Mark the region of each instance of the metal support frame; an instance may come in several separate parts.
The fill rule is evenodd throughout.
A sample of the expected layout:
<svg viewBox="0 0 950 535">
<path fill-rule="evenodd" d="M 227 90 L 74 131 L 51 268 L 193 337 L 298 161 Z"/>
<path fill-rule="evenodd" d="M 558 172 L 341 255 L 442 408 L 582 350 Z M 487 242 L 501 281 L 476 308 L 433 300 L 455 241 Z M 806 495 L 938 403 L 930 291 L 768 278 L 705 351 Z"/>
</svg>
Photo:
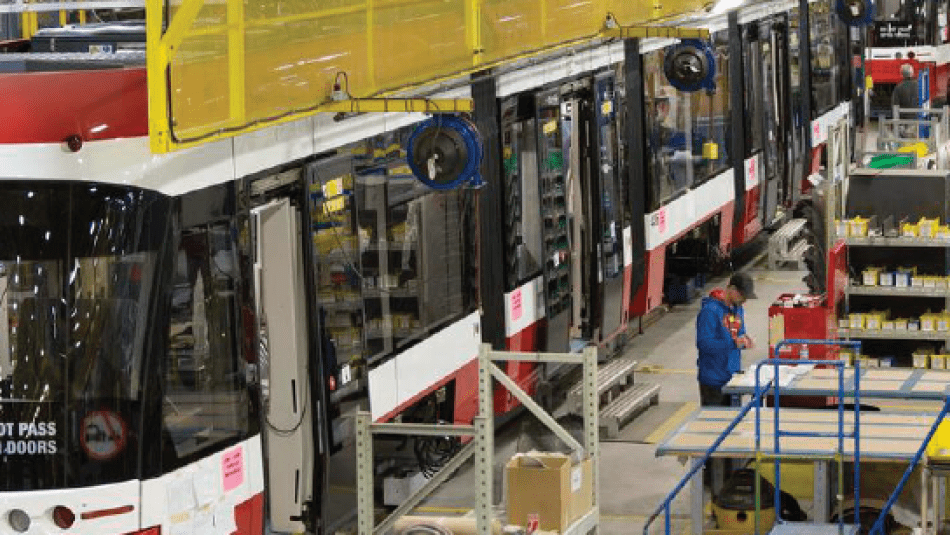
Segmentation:
<svg viewBox="0 0 950 535">
<path fill-rule="evenodd" d="M 704 481 L 703 473 L 704 469 L 702 460 L 697 458 L 693 460 L 693 470 L 696 470 L 696 475 L 690 480 L 691 522 L 691 531 L 692 535 L 703 535 L 704 517 L 705 510 L 704 505 L 705 497 L 703 481 Z"/>
<path fill-rule="evenodd" d="M 829 461 L 822 459 L 814 461 L 813 490 L 813 513 L 814 519 L 818 522 L 827 522 L 830 518 L 830 493 L 828 492 L 829 486 Z"/>
<path fill-rule="evenodd" d="M 586 347 L 582 354 L 495 352 L 488 343 L 480 346 L 478 362 L 478 392 L 479 414 L 470 425 L 446 425 L 391 423 L 373 423 L 369 412 L 359 411 L 356 416 L 358 535 L 382 535 L 388 532 L 399 518 L 416 507 L 470 458 L 475 460 L 476 490 L 475 514 L 478 535 L 492 535 L 494 443 L 494 400 L 493 377 L 560 438 L 570 445 L 580 459 L 588 455 L 592 462 L 593 492 L 593 509 L 577 521 L 566 533 L 586 534 L 589 529 L 596 530 L 599 520 L 598 466 L 599 456 L 597 381 L 597 347 Z M 426 436 L 471 436 L 472 440 L 430 480 L 379 524 L 375 523 L 373 434 L 421 435 Z M 492 360 L 575 363 L 583 365 L 584 417 L 584 445 L 578 442 L 499 368 L 494 364 Z"/>
</svg>

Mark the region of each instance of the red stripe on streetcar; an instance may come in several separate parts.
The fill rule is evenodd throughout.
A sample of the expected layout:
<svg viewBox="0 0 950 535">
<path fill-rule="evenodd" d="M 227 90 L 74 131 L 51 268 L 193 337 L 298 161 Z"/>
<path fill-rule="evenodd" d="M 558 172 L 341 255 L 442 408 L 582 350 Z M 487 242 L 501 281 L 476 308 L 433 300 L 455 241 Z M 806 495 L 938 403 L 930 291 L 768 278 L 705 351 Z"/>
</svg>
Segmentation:
<svg viewBox="0 0 950 535">
<path fill-rule="evenodd" d="M 123 506 L 114 508 L 83 512 L 79 517 L 83 520 L 91 520 L 109 516 L 114 516 L 128 513 L 134 511 L 134 506 L 132 505 Z"/>
</svg>

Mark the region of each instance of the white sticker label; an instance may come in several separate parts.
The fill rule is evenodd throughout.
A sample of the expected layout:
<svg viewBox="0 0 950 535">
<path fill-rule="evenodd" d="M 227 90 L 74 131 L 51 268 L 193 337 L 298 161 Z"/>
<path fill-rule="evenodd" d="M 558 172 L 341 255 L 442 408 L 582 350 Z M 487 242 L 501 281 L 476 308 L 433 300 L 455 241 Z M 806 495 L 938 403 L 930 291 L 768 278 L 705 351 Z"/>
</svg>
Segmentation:
<svg viewBox="0 0 950 535">
<path fill-rule="evenodd" d="M 341 386 L 346 384 L 350 382 L 352 378 L 351 368 L 349 364 L 347 364 L 342 367 L 340 372 Z"/>
<path fill-rule="evenodd" d="M 582 466 L 578 466 L 571 469 L 571 492 L 577 492 L 581 488 L 583 476 Z"/>
</svg>

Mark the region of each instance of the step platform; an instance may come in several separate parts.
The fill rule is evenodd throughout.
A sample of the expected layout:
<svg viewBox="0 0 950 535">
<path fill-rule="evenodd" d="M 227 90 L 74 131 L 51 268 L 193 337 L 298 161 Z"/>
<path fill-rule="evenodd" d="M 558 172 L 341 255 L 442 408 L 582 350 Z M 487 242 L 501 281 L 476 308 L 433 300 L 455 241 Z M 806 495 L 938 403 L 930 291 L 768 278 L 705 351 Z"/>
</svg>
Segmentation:
<svg viewBox="0 0 950 535">
<path fill-rule="evenodd" d="M 840 524 L 834 523 L 788 522 L 774 526 L 769 535 L 857 535 L 860 527 L 852 524 L 844 524 L 842 531 Z"/>
<path fill-rule="evenodd" d="M 807 220 L 802 218 L 788 220 L 780 229 L 770 236 L 768 244 L 768 262 L 770 269 L 777 270 L 782 264 L 794 264 L 796 269 L 800 270 L 804 269 L 804 254 L 808 247 L 807 241 L 800 237 L 806 228 Z"/>
<path fill-rule="evenodd" d="M 617 358 L 598 368 L 597 377 L 597 393 L 601 407 L 611 402 L 612 392 L 615 388 L 624 389 L 633 383 L 635 369 L 639 361 L 629 358 Z M 583 409 L 583 385 L 580 381 L 568 390 L 567 397 L 567 406 L 572 413 L 580 415 Z"/>
<path fill-rule="evenodd" d="M 601 439 L 612 439 L 618 436 L 621 428 L 652 405 L 658 404 L 660 387 L 658 384 L 638 383 L 625 390 L 604 408 L 601 411 L 599 419 L 600 435 Z"/>
<path fill-rule="evenodd" d="M 597 396 L 600 409 L 600 438 L 616 438 L 619 434 L 619 430 L 650 406 L 658 403 L 660 385 L 642 383 L 634 384 L 634 374 L 638 361 L 631 358 L 615 358 L 597 369 Z M 566 407 L 569 412 L 576 415 L 583 415 L 583 384 L 579 381 L 567 391 Z"/>
</svg>

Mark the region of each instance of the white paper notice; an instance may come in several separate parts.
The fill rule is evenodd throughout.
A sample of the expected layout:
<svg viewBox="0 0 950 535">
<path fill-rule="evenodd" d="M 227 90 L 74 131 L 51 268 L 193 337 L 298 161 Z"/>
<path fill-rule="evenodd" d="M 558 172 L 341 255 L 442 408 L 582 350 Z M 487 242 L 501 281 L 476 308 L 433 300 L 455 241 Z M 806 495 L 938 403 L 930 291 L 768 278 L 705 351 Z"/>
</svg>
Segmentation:
<svg viewBox="0 0 950 535">
<path fill-rule="evenodd" d="M 238 530 L 234 518 L 234 506 L 227 503 L 220 503 L 215 505 L 214 510 L 214 517 L 215 531 L 216 535 L 229 535 Z"/>
<path fill-rule="evenodd" d="M 196 513 L 193 524 L 193 530 L 196 535 L 210 534 L 214 533 L 214 515 L 211 508 L 206 508 Z"/>
<path fill-rule="evenodd" d="M 173 515 L 194 509 L 197 506 L 195 496 L 193 479 L 190 475 L 183 478 L 177 479 L 171 482 L 167 488 L 167 512 L 169 516 Z"/>
<path fill-rule="evenodd" d="M 194 492 L 197 499 L 197 506 L 202 507 L 211 503 L 218 497 L 218 493 L 217 482 L 218 478 L 213 469 L 203 469 L 194 475 Z"/>
<path fill-rule="evenodd" d="M 581 489 L 583 475 L 582 466 L 576 466 L 571 471 L 571 491 L 576 492 Z"/>
<path fill-rule="evenodd" d="M 195 532 L 193 521 L 190 517 L 187 521 L 171 524 L 170 529 L 170 535 L 195 535 L 201 532 Z"/>
</svg>

